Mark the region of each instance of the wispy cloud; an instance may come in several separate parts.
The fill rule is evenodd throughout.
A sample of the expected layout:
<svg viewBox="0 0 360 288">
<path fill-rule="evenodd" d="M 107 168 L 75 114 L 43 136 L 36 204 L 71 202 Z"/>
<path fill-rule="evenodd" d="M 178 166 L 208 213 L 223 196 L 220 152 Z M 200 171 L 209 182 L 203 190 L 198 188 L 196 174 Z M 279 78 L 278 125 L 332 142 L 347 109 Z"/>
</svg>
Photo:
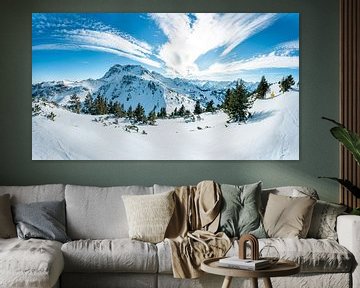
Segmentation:
<svg viewBox="0 0 360 288">
<path fill-rule="evenodd" d="M 85 50 L 100 51 L 113 54 L 124 57 L 158 68 L 161 66 L 159 61 L 153 60 L 154 56 L 152 50 L 153 48 L 147 43 L 124 33 L 121 33 L 110 27 L 105 26 L 101 23 L 81 19 L 77 19 L 76 23 L 68 19 L 59 20 L 54 16 L 51 22 L 45 15 L 35 17 L 35 22 L 33 17 L 33 26 L 39 31 L 43 31 L 50 28 L 52 32 L 51 38 L 56 43 L 49 43 L 34 45 L 32 50 Z M 74 28 L 76 27 L 86 27 L 84 28 Z"/>
<path fill-rule="evenodd" d="M 222 14 L 200 13 L 191 15 L 185 14 L 151 14 L 151 16 L 162 30 L 169 41 L 161 46 L 159 52 L 159 58 L 164 61 L 169 74 L 179 75 L 185 77 L 189 77 L 198 75 L 203 73 L 199 69 L 196 61 L 199 57 L 214 49 L 221 48 L 222 50 L 220 57 L 225 56 L 246 39 L 271 25 L 277 18 L 277 14 L 252 14 L 228 13 Z"/>
<path fill-rule="evenodd" d="M 297 56 L 279 55 L 274 51 L 270 53 L 265 55 L 261 55 L 245 60 L 235 61 L 227 63 L 216 63 L 212 65 L 207 69 L 199 72 L 195 77 L 202 79 L 210 79 L 217 80 L 227 78 L 232 79 L 243 72 L 246 71 L 261 69 L 286 68 L 291 69 L 297 69 L 299 66 L 299 57 Z"/>
</svg>

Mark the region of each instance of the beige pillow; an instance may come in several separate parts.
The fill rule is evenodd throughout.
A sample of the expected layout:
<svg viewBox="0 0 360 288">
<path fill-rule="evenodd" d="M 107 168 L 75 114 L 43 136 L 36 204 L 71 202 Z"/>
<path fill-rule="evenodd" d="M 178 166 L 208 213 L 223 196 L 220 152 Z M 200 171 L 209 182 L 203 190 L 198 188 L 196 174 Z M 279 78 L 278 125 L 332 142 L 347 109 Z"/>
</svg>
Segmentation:
<svg viewBox="0 0 360 288">
<path fill-rule="evenodd" d="M 306 238 L 310 225 L 312 214 L 316 200 L 310 197 L 292 197 L 270 194 L 269 199 L 267 204 L 263 221 L 264 227 L 269 237 L 280 238 L 294 238 L 292 237 Z"/>
<path fill-rule="evenodd" d="M 129 238 L 154 243 L 161 242 L 164 238 L 167 227 L 174 211 L 175 203 L 173 196 L 173 191 L 169 192 L 152 195 L 126 195 L 122 196 L 126 212 L 129 229 Z"/>
<path fill-rule="evenodd" d="M 10 198 L 9 194 L 5 194 L 5 195 L 0 196 L 0 238 L 12 238 L 17 236 L 16 231 L 15 225 L 13 221 L 11 210 Z"/>
</svg>

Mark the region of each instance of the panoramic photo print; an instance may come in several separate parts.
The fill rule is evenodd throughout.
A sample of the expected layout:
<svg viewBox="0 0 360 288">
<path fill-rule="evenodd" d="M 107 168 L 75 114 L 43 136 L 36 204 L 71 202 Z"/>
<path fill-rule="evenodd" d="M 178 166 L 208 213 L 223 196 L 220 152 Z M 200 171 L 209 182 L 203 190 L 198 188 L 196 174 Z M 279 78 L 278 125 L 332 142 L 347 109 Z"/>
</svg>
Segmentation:
<svg viewBox="0 0 360 288">
<path fill-rule="evenodd" d="M 32 13 L 32 160 L 299 160 L 299 13 L 60 13 Z"/>
</svg>

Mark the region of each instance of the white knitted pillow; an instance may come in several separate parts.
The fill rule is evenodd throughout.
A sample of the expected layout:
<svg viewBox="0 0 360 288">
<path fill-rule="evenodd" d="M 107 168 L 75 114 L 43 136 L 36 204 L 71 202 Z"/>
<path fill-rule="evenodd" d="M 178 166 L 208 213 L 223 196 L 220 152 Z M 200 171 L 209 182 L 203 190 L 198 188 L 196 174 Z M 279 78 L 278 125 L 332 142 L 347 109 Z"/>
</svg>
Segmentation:
<svg viewBox="0 0 360 288">
<path fill-rule="evenodd" d="M 173 213 L 175 205 L 175 202 L 173 196 L 174 191 L 151 195 L 126 195 L 122 196 L 126 212 L 129 229 L 129 238 L 154 243 L 161 242 L 164 238 L 165 233 Z"/>
</svg>

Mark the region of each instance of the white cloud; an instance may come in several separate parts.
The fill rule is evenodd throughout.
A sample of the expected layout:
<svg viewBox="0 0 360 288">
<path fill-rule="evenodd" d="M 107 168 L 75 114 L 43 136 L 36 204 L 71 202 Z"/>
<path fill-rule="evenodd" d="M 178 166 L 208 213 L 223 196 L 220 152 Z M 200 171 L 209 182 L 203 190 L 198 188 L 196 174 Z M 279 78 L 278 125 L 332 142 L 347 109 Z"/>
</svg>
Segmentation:
<svg viewBox="0 0 360 288">
<path fill-rule="evenodd" d="M 234 79 L 243 72 L 246 71 L 261 69 L 269 69 L 280 68 L 297 69 L 299 66 L 299 56 L 277 55 L 275 51 L 268 54 L 259 56 L 245 60 L 229 62 L 230 63 L 216 63 L 212 65 L 207 69 L 202 71 L 199 71 L 195 77 L 201 79 L 219 80 L 220 79 Z"/>
<path fill-rule="evenodd" d="M 42 14 L 33 14 L 33 26 L 38 30 L 47 28 L 52 29 L 50 39 L 54 42 L 61 42 L 61 44 L 55 43 L 50 43 L 33 46 L 33 50 L 85 50 L 100 51 L 113 54 L 124 57 L 158 68 L 161 66 L 159 61 L 154 60 L 155 56 L 152 51 L 153 48 L 148 43 L 139 40 L 127 34 L 121 34 L 114 29 L 101 23 L 77 16 L 63 19 L 55 17 L 49 17 Z M 82 28 L 74 28 L 76 27 L 84 27 Z"/>
<path fill-rule="evenodd" d="M 231 52 L 236 46 L 251 36 L 264 29 L 274 22 L 277 18 L 277 14 L 269 14 L 231 13 L 220 14 L 204 13 L 194 14 L 195 20 L 193 20 L 186 14 L 171 14 L 162 13 L 158 14 L 150 14 L 168 38 L 168 42 L 160 47 L 159 58 L 165 62 L 166 68 L 169 74 L 185 77 L 190 77 L 200 73 L 196 60 L 201 56 L 214 49 L 220 48 L 223 49 L 221 56 L 224 56 Z"/>
</svg>

